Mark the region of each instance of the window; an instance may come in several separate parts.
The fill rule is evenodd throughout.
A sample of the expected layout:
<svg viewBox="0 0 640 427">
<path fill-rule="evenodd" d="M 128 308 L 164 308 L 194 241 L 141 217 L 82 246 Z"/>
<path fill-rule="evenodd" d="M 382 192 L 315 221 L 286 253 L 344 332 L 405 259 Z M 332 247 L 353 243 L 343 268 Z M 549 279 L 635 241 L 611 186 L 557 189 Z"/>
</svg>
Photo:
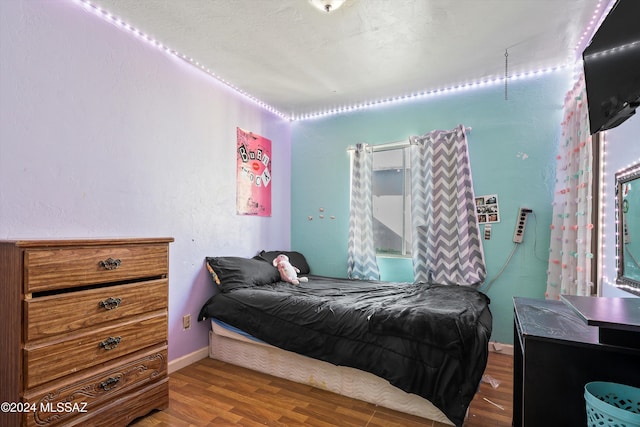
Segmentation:
<svg viewBox="0 0 640 427">
<path fill-rule="evenodd" d="M 374 240 L 377 254 L 384 255 L 411 256 L 411 181 L 410 170 L 409 149 L 406 147 L 387 150 L 373 151 L 373 177 L 372 181 L 373 193 L 373 222 Z"/>
</svg>

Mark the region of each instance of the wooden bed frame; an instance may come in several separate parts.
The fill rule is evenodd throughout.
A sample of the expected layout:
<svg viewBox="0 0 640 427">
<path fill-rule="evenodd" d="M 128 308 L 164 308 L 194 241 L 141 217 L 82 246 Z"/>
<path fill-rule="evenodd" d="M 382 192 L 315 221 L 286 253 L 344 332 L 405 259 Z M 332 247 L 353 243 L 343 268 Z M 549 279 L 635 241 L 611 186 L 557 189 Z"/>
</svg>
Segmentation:
<svg viewBox="0 0 640 427">
<path fill-rule="evenodd" d="M 212 329 L 209 334 L 209 357 L 236 365 L 296 382 L 305 384 L 391 409 L 447 424 L 454 425 L 444 414 L 429 401 L 417 395 L 404 392 L 383 379 L 374 375 L 354 368 L 338 366 L 291 352 L 260 342 L 255 341 L 227 329 L 211 321 Z"/>
</svg>

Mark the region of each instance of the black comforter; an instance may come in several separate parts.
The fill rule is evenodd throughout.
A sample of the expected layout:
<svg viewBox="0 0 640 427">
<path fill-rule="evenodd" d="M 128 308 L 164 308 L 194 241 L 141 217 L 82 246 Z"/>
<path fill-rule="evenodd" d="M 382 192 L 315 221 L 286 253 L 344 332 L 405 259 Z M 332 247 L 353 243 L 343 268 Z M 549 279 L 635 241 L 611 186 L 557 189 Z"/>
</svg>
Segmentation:
<svg viewBox="0 0 640 427">
<path fill-rule="evenodd" d="M 492 328 L 492 318 L 487 297 L 474 289 L 460 286 L 375 282 L 310 276 L 309 282 L 296 286 L 283 282 L 254 287 L 242 288 L 214 295 L 203 306 L 198 319 L 217 318 L 277 347 L 335 364 L 357 368 L 380 376 L 402 390 L 419 395 L 429 400 L 457 425 L 462 425 L 466 411 L 479 385 L 488 358 L 488 343 Z"/>
</svg>

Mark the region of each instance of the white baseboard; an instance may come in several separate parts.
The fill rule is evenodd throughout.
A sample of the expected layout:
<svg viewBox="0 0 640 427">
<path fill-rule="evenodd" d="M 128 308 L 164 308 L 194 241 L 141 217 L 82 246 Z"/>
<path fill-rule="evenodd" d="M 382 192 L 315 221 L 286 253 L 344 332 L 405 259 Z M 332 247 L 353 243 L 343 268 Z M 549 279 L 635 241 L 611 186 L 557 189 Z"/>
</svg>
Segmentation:
<svg viewBox="0 0 640 427">
<path fill-rule="evenodd" d="M 178 358 L 173 360 L 168 363 L 168 373 L 170 374 L 176 371 L 207 357 L 208 357 L 208 347 L 204 347 L 191 353 Z"/>
<path fill-rule="evenodd" d="M 510 344 L 505 344 L 494 341 L 490 341 L 489 344 L 489 348 L 490 352 L 500 353 L 501 354 L 505 354 L 513 356 L 514 354 L 514 346 Z"/>
</svg>

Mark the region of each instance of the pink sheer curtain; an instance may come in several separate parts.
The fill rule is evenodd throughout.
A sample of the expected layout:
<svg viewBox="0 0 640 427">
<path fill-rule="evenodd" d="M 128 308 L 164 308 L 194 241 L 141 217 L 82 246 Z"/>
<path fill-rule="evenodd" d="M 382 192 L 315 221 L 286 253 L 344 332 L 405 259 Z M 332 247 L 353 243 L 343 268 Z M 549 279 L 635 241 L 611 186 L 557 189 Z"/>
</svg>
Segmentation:
<svg viewBox="0 0 640 427">
<path fill-rule="evenodd" d="M 592 189 L 593 176 L 592 171 L 592 140 L 589 129 L 588 109 L 584 76 L 582 74 L 572 89 L 566 94 L 564 108 L 564 119 L 562 123 L 562 132 L 557 158 L 555 191 L 553 205 L 553 212 L 546 298 L 551 299 L 559 299 L 561 294 L 589 296 L 592 292 L 591 261 L 594 255 L 590 252 L 593 232 L 592 213 L 593 200 Z"/>
</svg>

